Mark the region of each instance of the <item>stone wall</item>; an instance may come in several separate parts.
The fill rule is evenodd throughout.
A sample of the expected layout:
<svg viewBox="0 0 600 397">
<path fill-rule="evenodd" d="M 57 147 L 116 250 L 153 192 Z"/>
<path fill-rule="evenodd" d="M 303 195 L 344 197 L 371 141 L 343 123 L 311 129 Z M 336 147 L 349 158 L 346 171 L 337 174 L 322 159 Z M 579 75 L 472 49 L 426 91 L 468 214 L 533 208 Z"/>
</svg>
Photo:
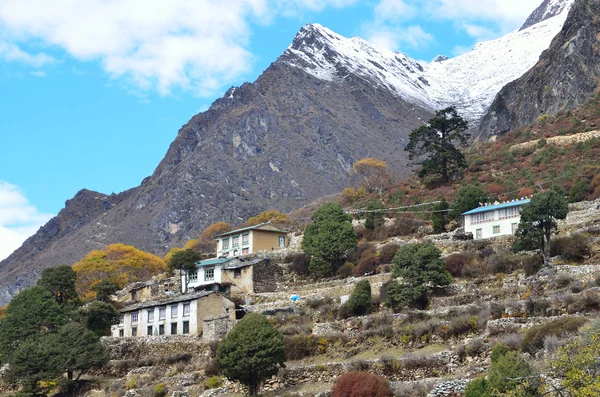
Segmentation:
<svg viewBox="0 0 600 397">
<path fill-rule="evenodd" d="M 224 338 L 235 325 L 236 321 L 230 319 L 228 315 L 220 317 L 211 319 L 205 319 L 203 322 L 203 329 L 202 338 L 208 341 L 215 340 L 220 340 Z"/>
</svg>

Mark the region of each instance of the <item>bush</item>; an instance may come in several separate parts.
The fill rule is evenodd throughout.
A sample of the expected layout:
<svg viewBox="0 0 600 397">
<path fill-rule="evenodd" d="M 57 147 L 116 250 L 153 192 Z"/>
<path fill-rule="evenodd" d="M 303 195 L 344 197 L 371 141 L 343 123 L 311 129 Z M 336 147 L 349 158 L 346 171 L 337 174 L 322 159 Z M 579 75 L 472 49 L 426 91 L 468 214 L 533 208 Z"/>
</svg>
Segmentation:
<svg viewBox="0 0 600 397">
<path fill-rule="evenodd" d="M 564 259 L 577 261 L 582 260 L 589 256 L 590 252 L 588 242 L 588 238 L 582 234 L 574 234 L 574 235 L 555 238 L 551 242 L 550 252 L 551 256 L 555 256 L 560 255 Z"/>
<path fill-rule="evenodd" d="M 542 348 L 544 344 L 544 339 L 548 336 L 552 335 L 561 336 L 571 333 L 576 332 L 587 320 L 581 317 L 562 317 L 548 323 L 535 326 L 529 329 L 529 330 L 525 335 L 522 342 L 522 349 L 528 353 L 533 354 Z"/>
<path fill-rule="evenodd" d="M 346 278 L 352 275 L 354 271 L 355 267 L 352 263 L 347 261 L 341 266 L 340 266 L 336 272 L 336 275 L 342 277 L 342 278 Z"/>
<path fill-rule="evenodd" d="M 324 259 L 319 257 L 313 256 L 310 261 L 309 266 L 309 273 L 316 278 L 323 278 L 328 276 L 332 273 L 332 268 L 331 264 Z"/>
<path fill-rule="evenodd" d="M 479 321 L 478 316 L 466 315 L 462 315 L 451 320 L 444 329 L 447 337 L 455 337 L 466 334 L 476 331 L 479 327 Z"/>
<path fill-rule="evenodd" d="M 167 394 L 167 390 L 165 384 L 160 383 L 156 385 L 155 385 L 152 391 L 152 396 L 155 397 L 165 397 Z"/>
<path fill-rule="evenodd" d="M 578 179 L 572 186 L 569 193 L 569 202 L 573 203 L 581 201 L 585 199 L 590 188 L 586 182 L 580 179 Z"/>
<path fill-rule="evenodd" d="M 304 254 L 298 254 L 293 256 L 291 263 L 289 267 L 290 271 L 302 276 L 305 276 L 309 274 L 310 257 Z"/>
<path fill-rule="evenodd" d="M 362 280 L 356 284 L 355 288 L 349 299 L 347 303 L 348 307 L 354 315 L 363 315 L 369 312 L 371 304 L 371 286 L 368 280 Z"/>
<path fill-rule="evenodd" d="M 389 232 L 390 237 L 395 236 L 406 236 L 416 234 L 420 227 L 424 226 L 426 224 L 425 221 L 413 215 L 405 214 L 401 216 L 397 216 L 393 225 L 390 229 Z"/>
<path fill-rule="evenodd" d="M 213 389 L 221 387 L 224 383 L 223 379 L 221 377 L 217 376 L 212 376 L 205 380 L 204 385 L 206 389 Z"/>
<path fill-rule="evenodd" d="M 583 313 L 591 311 L 595 311 L 600 310 L 600 296 L 597 291 L 589 291 L 579 296 L 570 304 L 569 303 L 567 310 L 569 314 L 578 313 Z"/>
<path fill-rule="evenodd" d="M 485 377 L 480 377 L 473 380 L 468 383 L 465 389 L 465 397 L 490 397 L 490 392 L 488 383 Z"/>
<path fill-rule="evenodd" d="M 536 274 L 540 270 L 542 266 L 542 262 L 539 256 L 535 255 L 531 256 L 525 256 L 521 257 L 520 264 L 524 271 L 527 276 L 531 276 Z"/>
<path fill-rule="evenodd" d="M 376 248 L 374 244 L 368 243 L 362 243 L 357 246 L 348 250 L 347 255 L 347 260 L 353 263 L 357 264 L 360 258 L 364 255 L 370 254 L 375 255 L 376 253 Z"/>
<path fill-rule="evenodd" d="M 389 383 L 385 378 L 366 372 L 350 372 L 340 376 L 336 381 L 332 393 L 332 397 L 389 397 L 393 396 Z"/>
<path fill-rule="evenodd" d="M 380 261 L 379 257 L 373 254 L 368 254 L 370 255 L 365 255 L 361 256 L 358 264 L 353 270 L 353 274 L 358 277 L 373 274 L 379 265 Z"/>
<path fill-rule="evenodd" d="M 215 376 L 220 374 L 221 373 L 221 369 L 219 364 L 217 360 L 214 359 L 210 359 L 206 365 L 205 370 L 205 375 L 210 377 L 211 376 Z"/>
<path fill-rule="evenodd" d="M 310 356 L 313 352 L 312 347 L 314 345 L 314 341 L 311 336 L 299 335 L 292 336 L 286 336 L 284 339 L 284 346 L 287 360 L 299 360 L 306 357 Z"/>
<path fill-rule="evenodd" d="M 472 256 L 466 253 L 456 253 L 448 256 L 444 258 L 444 262 L 446 270 L 448 270 L 453 277 L 458 277 L 462 276 L 462 272 L 464 267 L 472 260 Z"/>
<path fill-rule="evenodd" d="M 380 263 L 385 264 L 389 264 L 392 262 L 393 258 L 397 252 L 400 247 L 398 244 L 390 243 L 387 244 L 383 246 L 382 246 L 379 253 L 379 257 Z"/>
</svg>

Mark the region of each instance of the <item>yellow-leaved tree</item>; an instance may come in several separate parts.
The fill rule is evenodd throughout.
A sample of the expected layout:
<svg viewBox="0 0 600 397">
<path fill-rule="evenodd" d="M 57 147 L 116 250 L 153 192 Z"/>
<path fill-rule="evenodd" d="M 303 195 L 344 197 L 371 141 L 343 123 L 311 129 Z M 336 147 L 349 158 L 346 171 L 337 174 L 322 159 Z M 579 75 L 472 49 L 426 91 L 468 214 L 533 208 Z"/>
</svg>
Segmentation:
<svg viewBox="0 0 600 397">
<path fill-rule="evenodd" d="M 268 210 L 262 212 L 255 216 L 250 218 L 246 221 L 245 225 L 250 226 L 254 226 L 262 223 L 271 222 L 272 224 L 281 226 L 284 225 L 289 225 L 291 222 L 290 218 L 286 215 L 277 210 Z"/>
<path fill-rule="evenodd" d="M 390 173 L 388 171 L 387 165 L 384 161 L 374 158 L 366 158 L 356 162 L 350 170 L 353 182 L 361 188 L 365 189 L 368 193 L 381 192 L 388 183 L 391 177 Z"/>
<path fill-rule="evenodd" d="M 120 288 L 125 287 L 128 283 L 149 280 L 152 276 L 166 271 L 166 264 L 164 260 L 154 255 L 123 244 L 112 244 L 100 250 L 92 251 L 78 262 L 73 265 L 73 269 L 77 274 L 76 289 L 81 299 L 90 300 L 95 298 L 94 286 L 103 280 L 108 280 Z"/>
<path fill-rule="evenodd" d="M 169 263 L 174 253 L 188 249 L 191 249 L 203 255 L 208 255 L 208 256 L 216 254 L 216 243 L 214 239 L 217 235 L 230 231 L 233 229 L 231 224 L 221 221 L 210 225 L 201 233 L 198 239 L 192 239 L 187 241 L 183 247 L 177 247 L 171 248 L 169 252 L 166 254 L 164 259 L 166 263 Z"/>
</svg>

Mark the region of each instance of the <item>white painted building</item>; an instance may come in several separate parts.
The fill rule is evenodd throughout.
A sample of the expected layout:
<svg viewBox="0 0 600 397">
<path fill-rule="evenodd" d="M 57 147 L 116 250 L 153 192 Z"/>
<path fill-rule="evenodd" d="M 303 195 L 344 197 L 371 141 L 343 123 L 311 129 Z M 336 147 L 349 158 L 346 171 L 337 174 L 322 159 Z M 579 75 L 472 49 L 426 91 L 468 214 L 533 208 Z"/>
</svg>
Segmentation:
<svg viewBox="0 0 600 397">
<path fill-rule="evenodd" d="M 250 254 L 262 251 L 272 251 L 284 248 L 289 245 L 288 231 L 279 229 L 268 222 L 239 229 L 238 229 L 215 236 L 217 243 L 217 257 L 236 257 Z"/>
<path fill-rule="evenodd" d="M 213 319 L 226 317 L 230 320 L 235 320 L 235 306 L 233 302 L 213 291 L 203 291 L 192 294 L 187 294 L 164 300 L 156 301 L 148 301 L 127 306 L 120 311 L 120 323 L 111 327 L 112 337 L 126 337 L 172 335 L 202 335 L 204 323 Z"/>
<path fill-rule="evenodd" d="M 520 214 L 522 206 L 530 202 L 530 199 L 523 199 L 489 205 L 484 205 L 469 211 L 462 214 L 463 216 L 465 233 L 473 233 L 473 238 L 477 240 L 504 235 L 515 235 L 520 219 Z"/>
</svg>

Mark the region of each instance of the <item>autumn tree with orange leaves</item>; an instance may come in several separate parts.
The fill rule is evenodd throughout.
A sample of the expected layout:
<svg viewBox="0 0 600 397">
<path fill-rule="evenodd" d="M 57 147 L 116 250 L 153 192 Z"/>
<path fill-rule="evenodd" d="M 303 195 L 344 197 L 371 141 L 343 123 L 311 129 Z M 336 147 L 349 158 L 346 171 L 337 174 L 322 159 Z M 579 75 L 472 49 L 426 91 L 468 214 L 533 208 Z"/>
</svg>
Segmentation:
<svg viewBox="0 0 600 397">
<path fill-rule="evenodd" d="M 152 276 L 166 271 L 166 264 L 164 260 L 154 255 L 123 244 L 112 244 L 100 250 L 92 251 L 78 262 L 73 265 L 73 270 L 77 273 L 76 284 L 76 290 L 82 300 L 91 300 L 95 298 L 94 286 L 104 280 L 108 280 L 119 288 L 123 288 L 129 283 L 150 280 Z"/>
<path fill-rule="evenodd" d="M 350 170 L 350 172 L 353 182 L 368 193 L 373 193 L 375 192 L 380 193 L 389 181 L 391 176 L 388 170 L 387 165 L 384 161 L 374 158 L 366 158 L 356 162 Z"/>
</svg>

